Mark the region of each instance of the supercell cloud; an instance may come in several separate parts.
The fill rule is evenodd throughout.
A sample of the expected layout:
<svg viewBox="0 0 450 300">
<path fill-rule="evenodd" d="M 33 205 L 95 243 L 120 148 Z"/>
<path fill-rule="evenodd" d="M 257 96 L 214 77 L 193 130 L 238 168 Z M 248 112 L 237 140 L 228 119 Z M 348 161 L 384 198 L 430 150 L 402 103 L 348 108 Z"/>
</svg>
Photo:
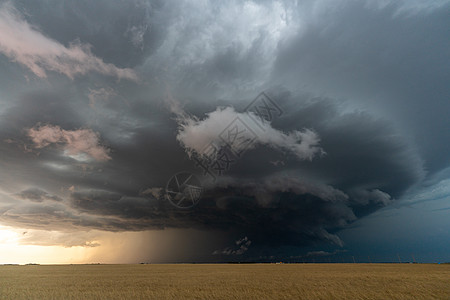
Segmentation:
<svg viewBox="0 0 450 300">
<path fill-rule="evenodd" d="M 202 260 L 232 259 L 243 256 L 250 260 L 276 252 L 327 242 L 339 249 L 347 244 L 338 236 L 341 230 L 382 208 L 397 204 L 407 192 L 439 177 L 450 165 L 449 41 L 447 37 L 449 1 L 432 1 L 426 6 L 414 1 L 303 1 L 234 1 L 225 3 L 186 1 L 133 1 L 68 2 L 50 1 L 40 5 L 30 1 L 3 2 L 0 9 L 0 224 L 32 230 L 39 229 L 60 232 L 51 238 L 33 236 L 23 239 L 22 243 L 89 247 L 100 246 L 88 235 L 91 230 L 114 232 L 178 229 L 180 234 L 191 229 L 214 232 L 218 238 L 210 248 L 216 249 Z M 179 172 L 193 173 L 200 181 L 204 189 L 199 204 L 187 210 L 172 206 L 165 194 L 167 181 Z M 259 110 L 247 109 L 261 92 L 272 107 L 259 105 Z M 229 143 L 230 137 L 239 135 L 240 147 Z M 261 111 L 267 112 L 265 121 L 259 118 Z M 210 149 L 220 152 L 208 157 Z M 288 250 L 280 255 L 293 255 Z"/>
</svg>

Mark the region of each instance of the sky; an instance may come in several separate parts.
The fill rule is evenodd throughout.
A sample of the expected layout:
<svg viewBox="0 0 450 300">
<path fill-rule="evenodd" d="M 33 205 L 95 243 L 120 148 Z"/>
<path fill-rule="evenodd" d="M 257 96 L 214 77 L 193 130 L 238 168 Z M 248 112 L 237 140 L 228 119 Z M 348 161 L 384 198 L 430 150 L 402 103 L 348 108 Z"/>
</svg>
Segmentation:
<svg viewBox="0 0 450 300">
<path fill-rule="evenodd" d="M 142 0 L 116 1 L 31 1 L 0 1 L 0 263 L 254 262 L 279 261 L 306 262 L 441 262 L 450 260 L 450 1 L 331 0 L 301 1 L 148 1 Z"/>
</svg>

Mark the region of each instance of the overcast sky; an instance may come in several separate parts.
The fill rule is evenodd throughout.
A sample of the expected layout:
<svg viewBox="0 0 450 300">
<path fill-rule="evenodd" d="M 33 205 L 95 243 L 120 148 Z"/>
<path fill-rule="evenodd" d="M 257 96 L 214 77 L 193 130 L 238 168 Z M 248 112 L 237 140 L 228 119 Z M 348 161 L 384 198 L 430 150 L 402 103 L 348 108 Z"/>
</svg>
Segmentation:
<svg viewBox="0 0 450 300">
<path fill-rule="evenodd" d="M 0 227 L 4 228 L 0 240 L 6 248 L 12 233 L 16 249 L 33 245 L 40 249 L 81 250 L 57 259 L 62 262 L 218 261 L 329 260 L 390 261 L 395 260 L 450 261 L 450 1 L 335 1 L 143 1 L 25 1 L 0 1 Z M 175 178 L 188 184 L 180 201 L 173 193 Z"/>
</svg>

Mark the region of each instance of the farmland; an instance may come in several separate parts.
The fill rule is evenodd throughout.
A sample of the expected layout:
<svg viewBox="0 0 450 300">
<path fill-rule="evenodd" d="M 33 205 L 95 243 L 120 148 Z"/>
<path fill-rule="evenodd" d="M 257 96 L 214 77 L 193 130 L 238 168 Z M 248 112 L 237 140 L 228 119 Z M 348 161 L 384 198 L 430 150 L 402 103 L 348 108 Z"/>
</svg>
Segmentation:
<svg viewBox="0 0 450 300">
<path fill-rule="evenodd" d="M 7 299 L 226 299 L 450 299 L 450 265 L 422 264 L 179 264 L 165 265 L 149 264 L 147 265 L 48 265 L 0 266 L 0 299 Z"/>
</svg>

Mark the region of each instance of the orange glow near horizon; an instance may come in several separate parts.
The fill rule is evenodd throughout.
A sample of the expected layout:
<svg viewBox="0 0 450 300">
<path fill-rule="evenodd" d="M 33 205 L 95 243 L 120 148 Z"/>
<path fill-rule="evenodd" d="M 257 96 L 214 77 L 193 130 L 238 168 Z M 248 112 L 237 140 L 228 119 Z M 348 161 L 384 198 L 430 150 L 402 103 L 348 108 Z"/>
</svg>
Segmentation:
<svg viewBox="0 0 450 300">
<path fill-rule="evenodd" d="M 180 243 L 186 245 L 198 244 L 199 240 L 194 241 L 190 240 L 191 235 L 196 235 L 203 239 L 212 239 L 211 235 L 194 230 L 185 230 L 181 231 L 173 229 L 135 232 L 109 232 L 96 230 L 73 232 L 69 233 L 65 232 L 15 228 L 8 226 L 0 225 L 0 264 L 25 264 L 29 263 L 48 264 L 64 264 L 117 263 L 121 264 L 146 262 L 169 262 L 183 255 L 188 247 L 179 247 Z M 71 244 L 75 246 L 63 246 Z M 84 243 L 84 246 L 77 246 Z"/>
<path fill-rule="evenodd" d="M 60 264 L 81 263 L 85 263 L 93 248 L 81 247 L 46 246 L 34 245 L 27 245 L 21 244 L 21 235 L 19 230 L 5 226 L 0 226 L 0 264 L 25 264 L 29 263 L 50 264 Z"/>
</svg>

